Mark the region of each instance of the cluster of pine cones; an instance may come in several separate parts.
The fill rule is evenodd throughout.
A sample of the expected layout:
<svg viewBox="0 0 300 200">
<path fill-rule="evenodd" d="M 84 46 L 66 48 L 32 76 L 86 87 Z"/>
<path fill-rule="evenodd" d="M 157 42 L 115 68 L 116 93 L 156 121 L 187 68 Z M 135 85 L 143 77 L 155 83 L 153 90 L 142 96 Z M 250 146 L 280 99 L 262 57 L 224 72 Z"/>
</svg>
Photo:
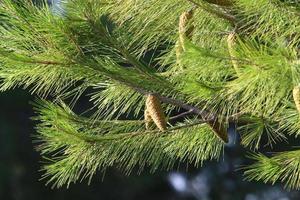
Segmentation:
<svg viewBox="0 0 300 200">
<path fill-rule="evenodd" d="M 145 124 L 148 131 L 154 123 L 158 129 L 163 132 L 167 130 L 167 122 L 166 117 L 163 111 L 161 103 L 159 98 L 153 94 L 148 94 L 146 97 L 146 102 L 144 116 Z M 179 39 L 176 44 L 176 53 L 178 64 L 180 64 L 180 56 L 185 49 L 184 44 L 186 38 L 191 39 L 194 28 L 192 21 L 194 10 L 192 9 L 182 13 L 179 19 L 179 28 L 178 26 L 179 34 Z M 208 121 L 207 123 L 215 133 L 220 139 L 227 143 L 228 139 L 227 128 L 223 124 L 215 120 L 213 121 Z M 230 35 L 229 41 L 233 42 L 233 35 Z"/>
</svg>

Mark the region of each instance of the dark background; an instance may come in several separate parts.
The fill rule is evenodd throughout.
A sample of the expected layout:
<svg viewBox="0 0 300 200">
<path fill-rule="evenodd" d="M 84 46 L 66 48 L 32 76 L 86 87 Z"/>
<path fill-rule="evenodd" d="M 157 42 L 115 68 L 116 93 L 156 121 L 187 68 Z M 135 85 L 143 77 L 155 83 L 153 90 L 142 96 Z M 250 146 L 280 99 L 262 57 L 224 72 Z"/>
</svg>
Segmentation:
<svg viewBox="0 0 300 200">
<path fill-rule="evenodd" d="M 206 200 L 258 200 L 262 199 L 267 200 L 295 200 L 300 199 L 299 193 L 295 191 L 285 191 L 281 185 L 272 186 L 254 182 L 247 182 L 242 180 L 242 170 L 237 170 L 242 166 L 249 162 L 245 157 L 246 154 L 242 148 L 234 143 L 239 138 L 231 138 L 231 143 L 225 147 L 224 155 L 219 162 L 207 162 L 204 167 L 197 169 L 191 167 L 187 170 L 181 169 L 171 172 L 158 172 L 154 174 L 145 173 L 139 176 L 134 174 L 128 177 L 121 174 L 117 171 L 112 169 L 106 175 L 104 179 L 99 175 L 95 177 L 90 185 L 84 182 L 73 185 L 68 189 L 64 188 L 58 189 L 52 189 L 50 185 L 46 186 L 46 180 L 39 180 L 42 174 L 39 170 L 42 164 L 40 156 L 35 150 L 32 141 L 32 136 L 35 132 L 34 127 L 34 122 L 29 119 L 35 115 L 29 102 L 34 100 L 34 97 L 24 90 L 18 89 L 0 94 L 0 200 L 82 200 L 146 200 L 150 199 L 163 200 L 183 200 L 187 199 Z"/>
</svg>

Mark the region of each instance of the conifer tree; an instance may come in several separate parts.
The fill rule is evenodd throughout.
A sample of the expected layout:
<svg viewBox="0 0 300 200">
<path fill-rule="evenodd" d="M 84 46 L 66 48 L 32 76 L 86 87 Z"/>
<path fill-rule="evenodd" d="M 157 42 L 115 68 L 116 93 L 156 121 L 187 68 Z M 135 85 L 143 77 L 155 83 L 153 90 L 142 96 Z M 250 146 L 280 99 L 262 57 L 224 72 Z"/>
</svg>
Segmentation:
<svg viewBox="0 0 300 200">
<path fill-rule="evenodd" d="M 6 91 L 19 86 L 29 90 L 39 98 L 33 105 L 37 115 L 32 119 L 37 121 L 35 140 L 38 150 L 44 158 L 43 176 L 52 186 L 61 187 L 85 179 L 91 180 L 95 173 L 103 173 L 112 167 L 128 174 L 146 169 L 152 172 L 172 169 L 185 162 L 199 167 L 207 160 L 219 159 L 228 140 L 228 126 L 233 123 L 236 128 L 235 134 L 241 134 L 241 144 L 250 151 L 254 164 L 244 168 L 246 179 L 270 183 L 283 182 L 287 188 L 300 189 L 300 150 L 290 145 L 289 151 L 266 155 L 259 152 L 265 145 L 272 147 L 285 144 L 288 137 L 296 137 L 300 135 L 300 69 L 299 54 L 300 30 L 299 2 L 288 0 L 77 0 L 66 0 L 61 2 L 61 10 L 55 10 L 45 2 L 37 4 L 29 0 L 0 0 L 0 91 Z M 84 96 L 88 97 L 92 105 L 88 112 L 75 114 L 76 102 Z M 266 143 L 262 140 L 263 136 L 269 139 Z"/>
</svg>

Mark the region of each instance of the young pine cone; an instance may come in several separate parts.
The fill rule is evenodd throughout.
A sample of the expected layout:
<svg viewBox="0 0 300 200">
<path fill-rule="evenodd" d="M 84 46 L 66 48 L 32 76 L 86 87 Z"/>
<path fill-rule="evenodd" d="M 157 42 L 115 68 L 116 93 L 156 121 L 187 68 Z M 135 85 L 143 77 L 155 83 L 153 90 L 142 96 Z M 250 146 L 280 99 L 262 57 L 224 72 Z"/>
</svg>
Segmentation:
<svg viewBox="0 0 300 200">
<path fill-rule="evenodd" d="M 295 86 L 293 90 L 293 96 L 294 102 L 299 113 L 300 113 L 300 86 Z"/>
<path fill-rule="evenodd" d="M 185 37 L 190 39 L 192 36 L 193 31 L 195 26 L 191 25 L 191 21 L 193 16 L 193 10 L 191 10 L 189 11 L 184 12 L 180 15 L 179 22 L 179 42 L 184 51 L 185 50 L 184 45 L 184 41 Z"/>
<path fill-rule="evenodd" d="M 145 116 L 146 128 L 149 128 L 149 123 L 152 121 L 149 119 L 152 119 L 155 124 L 161 131 L 165 131 L 167 129 L 166 126 L 166 118 L 163 112 L 159 98 L 154 95 L 150 94 L 148 96 L 147 94 L 146 105 Z"/>
<path fill-rule="evenodd" d="M 211 121 L 213 122 L 208 122 L 208 124 L 209 124 L 211 128 L 214 132 L 223 142 L 228 143 L 228 135 L 226 127 L 221 123 L 220 123 L 217 121 Z"/>
<path fill-rule="evenodd" d="M 147 108 L 146 108 L 144 112 L 144 117 L 145 125 L 147 130 L 150 128 L 152 121 L 151 115 L 150 114 Z"/>
<path fill-rule="evenodd" d="M 231 58 L 231 60 L 233 67 L 237 74 L 239 74 L 238 63 L 236 60 L 234 49 L 235 42 L 236 36 L 236 34 L 234 33 L 230 33 L 227 38 L 227 41 L 228 51 Z"/>
<path fill-rule="evenodd" d="M 193 15 L 193 10 L 191 10 L 189 11 L 184 12 L 180 15 L 179 22 L 179 28 L 178 26 L 179 32 L 179 38 L 175 46 L 176 54 L 176 58 L 177 64 L 182 67 L 181 58 L 181 56 L 185 48 L 184 49 L 185 38 L 191 39 L 193 33 L 194 27 L 191 23 L 191 22 Z"/>
</svg>

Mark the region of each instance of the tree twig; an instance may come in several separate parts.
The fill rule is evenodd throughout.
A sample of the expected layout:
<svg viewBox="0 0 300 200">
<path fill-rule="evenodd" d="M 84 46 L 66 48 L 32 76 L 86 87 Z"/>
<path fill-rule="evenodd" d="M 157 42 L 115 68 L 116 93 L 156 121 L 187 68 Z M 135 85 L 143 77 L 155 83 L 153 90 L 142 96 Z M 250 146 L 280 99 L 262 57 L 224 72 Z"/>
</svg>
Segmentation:
<svg viewBox="0 0 300 200">
<path fill-rule="evenodd" d="M 213 116 L 215 115 L 211 113 L 206 110 L 202 110 L 196 107 L 189 104 L 187 104 L 179 100 L 170 98 L 154 92 L 150 92 L 142 88 L 134 86 L 127 84 L 127 86 L 128 86 L 140 93 L 145 95 L 150 94 L 156 95 L 163 103 L 171 104 L 172 105 L 177 106 L 186 110 L 188 110 L 188 112 L 193 113 L 202 117 L 202 119 L 207 120 L 211 120 L 216 118 L 216 116 Z"/>
<path fill-rule="evenodd" d="M 63 65 L 63 63 L 54 61 L 25 61 L 25 63 L 37 64 L 50 65 Z"/>
<path fill-rule="evenodd" d="M 171 121 L 184 117 L 187 115 L 194 113 L 192 112 L 194 111 L 190 110 L 188 111 L 187 111 L 177 115 L 170 118 L 168 119 Z"/>
<path fill-rule="evenodd" d="M 212 14 L 217 16 L 218 17 L 225 19 L 231 23 L 233 25 L 237 24 L 236 23 L 236 18 L 234 16 L 227 13 L 223 12 L 219 10 L 217 10 L 207 6 L 204 6 L 194 0 L 185 0 L 187 1 L 206 11 Z"/>
</svg>

